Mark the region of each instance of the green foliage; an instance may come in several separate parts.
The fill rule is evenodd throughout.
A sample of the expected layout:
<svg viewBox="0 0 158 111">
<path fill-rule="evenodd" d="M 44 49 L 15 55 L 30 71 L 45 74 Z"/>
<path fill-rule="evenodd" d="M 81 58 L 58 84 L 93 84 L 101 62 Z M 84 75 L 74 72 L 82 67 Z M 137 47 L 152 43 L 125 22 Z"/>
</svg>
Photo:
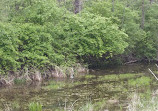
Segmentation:
<svg viewBox="0 0 158 111">
<path fill-rule="evenodd" d="M 19 42 L 18 38 L 15 37 L 16 34 L 13 32 L 15 31 L 13 26 L 9 24 L 4 23 L 0 23 L 0 40 L 1 38 L 0 43 L 0 61 L 1 61 L 0 65 L 0 69 L 3 70 L 10 70 L 8 69 L 14 70 L 16 66 L 17 68 L 18 66 L 18 62 L 16 61 L 18 53 L 17 48 L 18 47 L 17 43 Z"/>
<path fill-rule="evenodd" d="M 109 63 L 111 57 L 116 56 L 121 54 L 128 55 L 133 54 L 136 58 L 143 59 L 156 59 L 157 43 L 157 20 L 158 14 L 156 10 L 158 9 L 158 5 L 155 3 L 149 5 L 149 9 L 147 5 L 145 5 L 145 21 L 144 29 L 140 29 L 141 13 L 141 1 L 139 0 L 136 2 L 128 2 L 120 0 L 115 2 L 113 5 L 111 0 L 103 1 L 104 0 L 91 1 L 84 1 L 84 7 L 82 11 L 78 14 L 71 13 L 73 9 L 71 3 L 73 2 L 69 0 L 65 2 L 61 1 L 58 4 L 56 0 L 49 0 L 45 1 L 41 0 L 2 0 L 0 7 L 0 14 L 2 14 L 0 25 L 0 62 L 0 72 L 5 73 L 11 71 L 21 70 L 25 68 L 35 68 L 41 70 L 45 68 L 50 68 L 55 65 L 61 66 L 60 65 L 72 67 L 76 62 L 80 62 L 82 59 L 89 62 L 89 58 L 94 57 L 97 61 L 99 57 L 104 57 L 105 63 Z M 146 0 L 144 4 L 147 4 L 150 2 Z"/>
<path fill-rule="evenodd" d="M 136 54 L 138 58 L 150 60 L 155 60 L 157 55 L 156 52 L 157 54 L 157 31 L 156 31 L 158 26 L 157 25 L 157 18 L 158 14 L 156 10 L 157 10 L 158 6 L 156 2 L 154 2 L 151 4 L 150 5 L 149 0 L 145 0 L 144 5 L 145 3 L 144 8 L 145 19 L 144 28 L 142 34 L 142 36 L 139 41 L 136 42 L 137 46 L 136 45 L 137 50 L 136 48 L 134 52 Z M 140 0 L 136 2 L 131 4 L 131 8 L 132 8 L 137 11 L 139 15 L 139 20 L 138 18 L 139 22 L 137 23 L 141 24 L 141 22 L 140 22 L 142 18 L 142 4 L 141 0 Z"/>
<path fill-rule="evenodd" d="M 1 57 L 0 56 L 1 61 L 0 68 L 4 70 L 13 70 L 17 68 L 30 67 L 35 67 L 39 68 L 44 67 L 47 65 L 51 65 L 53 63 L 57 63 L 56 56 L 52 46 L 53 40 L 52 36 L 48 33 L 45 31 L 44 27 L 38 26 L 40 25 L 36 25 L 25 23 L 27 24 L 16 24 L 10 25 L 9 23 L 9 27 L 5 26 L 8 24 L 1 24 L 1 40 L 0 45 L 1 43 L 1 49 L 0 53 Z"/>
<path fill-rule="evenodd" d="M 41 104 L 36 102 L 37 103 L 33 102 L 29 104 L 29 111 L 42 111 L 42 105 Z"/>
<path fill-rule="evenodd" d="M 0 52 L 1 58 L 0 69 L 6 71 L 13 70 L 22 69 L 26 67 L 31 68 L 37 68 L 39 69 L 48 67 L 54 65 L 61 65 L 72 66 L 77 61 L 76 58 L 78 57 L 91 55 L 100 57 L 104 54 L 108 53 L 109 57 L 115 54 L 119 54 L 123 53 L 128 44 L 125 40 L 128 36 L 123 30 L 120 30 L 118 25 L 113 23 L 111 18 L 103 17 L 94 14 L 89 12 L 84 12 L 80 14 L 76 15 L 69 12 L 63 7 L 58 7 L 55 1 L 49 0 L 47 2 L 39 0 L 30 0 L 26 1 L 20 0 L 15 0 L 10 3 L 10 11 L 8 16 L 10 23 L 0 23 L 1 39 L 1 47 Z"/>
<path fill-rule="evenodd" d="M 119 28 L 124 30 L 124 32 L 128 35 L 128 39 L 127 37 L 126 41 L 129 45 L 128 46 L 125 50 L 124 55 L 128 55 L 127 56 L 132 54 L 135 57 L 139 59 L 149 59 L 147 60 L 155 59 L 156 55 L 157 47 L 157 33 L 156 31 L 158 26 L 157 25 L 157 16 L 158 14 L 156 10 L 157 10 L 158 6 L 156 2 L 154 2 L 151 4 L 150 5 L 149 0 L 145 0 L 144 12 L 145 14 L 145 28 L 143 29 L 140 28 L 141 21 L 142 15 L 142 2 L 141 0 L 133 1 L 121 1 L 123 0 L 114 1 L 114 5 L 111 0 L 103 1 L 105 0 L 99 0 L 96 2 L 97 1 L 93 1 L 90 3 L 88 2 L 85 10 L 88 10 L 90 12 L 103 17 L 107 17 L 112 19 L 113 23 L 114 23 L 118 24 Z M 114 11 L 111 10 L 114 9 Z"/>
<path fill-rule="evenodd" d="M 116 54 L 121 53 L 123 52 L 125 47 L 127 47 L 127 43 L 124 40 L 127 36 L 124 32 L 119 30 L 117 25 L 112 23 L 110 19 L 98 16 L 96 16 L 93 14 L 87 12 L 82 14 L 78 16 L 75 15 L 71 16 L 70 15 L 65 17 L 65 19 L 61 25 L 62 25 L 62 32 L 64 32 L 63 36 L 64 36 L 65 40 L 63 41 L 69 41 L 69 45 L 70 43 L 72 49 L 71 52 L 73 49 L 75 54 L 76 53 L 81 56 L 86 55 L 96 55 L 101 56 L 106 53 L 108 52 L 112 54 L 114 53 Z"/>
<path fill-rule="evenodd" d="M 62 16 L 62 15 L 64 11 L 64 9 L 62 8 L 58 8 L 57 4 L 56 4 L 55 0 L 47 0 L 47 2 L 42 0 L 14 0 L 14 2 L 12 2 L 11 9 L 12 9 L 10 13 L 11 13 L 9 17 L 10 17 L 11 21 L 15 22 L 28 23 L 40 24 L 42 25 L 47 22 L 51 22 L 55 23 L 59 21 Z"/>
</svg>

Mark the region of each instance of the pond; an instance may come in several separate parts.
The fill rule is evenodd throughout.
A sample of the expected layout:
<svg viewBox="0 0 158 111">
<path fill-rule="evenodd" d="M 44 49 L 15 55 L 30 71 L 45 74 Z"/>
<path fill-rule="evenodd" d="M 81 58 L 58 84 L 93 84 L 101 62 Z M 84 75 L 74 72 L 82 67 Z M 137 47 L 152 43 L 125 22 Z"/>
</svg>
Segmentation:
<svg viewBox="0 0 158 111">
<path fill-rule="evenodd" d="M 131 64 L 133 65 L 128 65 L 116 67 L 107 68 L 100 70 L 93 71 L 88 74 L 77 77 L 73 79 L 53 79 L 44 81 L 41 83 L 24 84 L 16 85 L 10 87 L 0 88 L 0 111 L 28 111 L 28 107 L 30 103 L 35 102 L 42 104 L 43 111 L 87 111 L 87 107 L 93 109 L 90 111 L 126 111 L 132 94 L 135 93 L 141 94 L 142 96 L 147 97 L 151 96 L 152 92 L 156 91 L 158 88 L 158 81 L 148 72 L 148 68 L 150 68 L 154 71 L 158 70 L 154 64 Z"/>
</svg>

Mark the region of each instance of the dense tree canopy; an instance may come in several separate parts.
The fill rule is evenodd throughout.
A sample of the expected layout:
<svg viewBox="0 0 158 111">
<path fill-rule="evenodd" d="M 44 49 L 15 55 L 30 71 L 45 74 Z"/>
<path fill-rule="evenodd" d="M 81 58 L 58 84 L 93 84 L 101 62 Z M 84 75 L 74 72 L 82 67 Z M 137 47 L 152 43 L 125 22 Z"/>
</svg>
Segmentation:
<svg viewBox="0 0 158 111">
<path fill-rule="evenodd" d="M 104 58 L 104 61 L 108 61 L 110 58 L 117 57 L 125 57 L 129 56 L 135 59 L 141 60 L 145 59 L 152 60 L 156 59 L 157 49 L 158 34 L 157 30 L 158 26 L 158 15 L 157 8 L 158 10 L 158 5 L 156 1 L 151 2 L 147 0 L 145 0 L 144 5 L 142 5 L 142 0 L 132 1 L 128 1 L 120 0 L 116 1 L 110 0 L 100 0 L 82 1 L 82 3 L 75 1 L 70 0 L 66 1 L 58 0 L 60 1 L 52 0 L 1 0 L 0 11 L 0 40 L 0 68 L 1 72 L 5 72 L 13 70 L 20 70 L 26 67 L 34 67 L 39 69 L 43 68 L 47 68 L 56 65 L 60 65 L 73 66 L 75 63 L 83 61 L 87 62 L 87 58 L 92 57 L 95 59 Z M 141 27 L 142 23 L 143 23 L 143 28 Z M 89 60 L 88 63 L 92 63 Z M 77 12 L 73 10 L 78 10 Z M 77 5 L 73 5 L 77 3 Z M 144 22 L 141 20 L 145 20 Z"/>
</svg>

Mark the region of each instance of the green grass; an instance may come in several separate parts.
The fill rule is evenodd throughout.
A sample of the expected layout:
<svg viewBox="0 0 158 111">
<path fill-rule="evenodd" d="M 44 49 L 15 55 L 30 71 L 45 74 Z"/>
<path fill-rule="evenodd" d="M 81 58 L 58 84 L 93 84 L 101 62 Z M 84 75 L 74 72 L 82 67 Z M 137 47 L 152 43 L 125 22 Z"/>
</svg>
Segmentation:
<svg viewBox="0 0 158 111">
<path fill-rule="evenodd" d="M 29 111 L 42 111 L 42 105 L 40 103 L 36 102 L 33 102 L 29 104 Z"/>
</svg>

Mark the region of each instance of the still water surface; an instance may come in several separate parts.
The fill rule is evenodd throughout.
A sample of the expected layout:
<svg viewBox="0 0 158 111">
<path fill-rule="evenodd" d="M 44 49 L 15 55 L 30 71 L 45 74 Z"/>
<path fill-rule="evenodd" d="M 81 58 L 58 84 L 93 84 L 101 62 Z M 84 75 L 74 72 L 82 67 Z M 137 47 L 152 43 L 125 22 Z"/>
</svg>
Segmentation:
<svg viewBox="0 0 158 111">
<path fill-rule="evenodd" d="M 29 103 L 34 102 L 40 102 L 43 106 L 43 111 L 52 111 L 73 110 L 82 111 L 86 104 L 95 104 L 96 107 L 102 111 L 106 110 L 111 111 L 121 111 L 119 110 L 125 111 L 129 103 L 130 97 L 133 92 L 140 93 L 145 95 L 158 89 L 158 83 L 154 77 L 148 72 L 148 68 L 150 68 L 154 71 L 158 70 L 154 64 L 134 64 L 130 65 L 116 67 L 106 68 L 101 70 L 97 70 L 94 72 L 90 72 L 89 74 L 74 78 L 75 79 L 53 79 L 45 81 L 41 83 L 36 83 L 20 85 L 15 85 L 11 87 L 4 88 L 0 88 L 0 111 L 4 111 L 4 109 L 9 108 L 15 111 L 28 111 L 28 107 Z M 142 78 L 147 79 L 143 82 Z"/>
</svg>

